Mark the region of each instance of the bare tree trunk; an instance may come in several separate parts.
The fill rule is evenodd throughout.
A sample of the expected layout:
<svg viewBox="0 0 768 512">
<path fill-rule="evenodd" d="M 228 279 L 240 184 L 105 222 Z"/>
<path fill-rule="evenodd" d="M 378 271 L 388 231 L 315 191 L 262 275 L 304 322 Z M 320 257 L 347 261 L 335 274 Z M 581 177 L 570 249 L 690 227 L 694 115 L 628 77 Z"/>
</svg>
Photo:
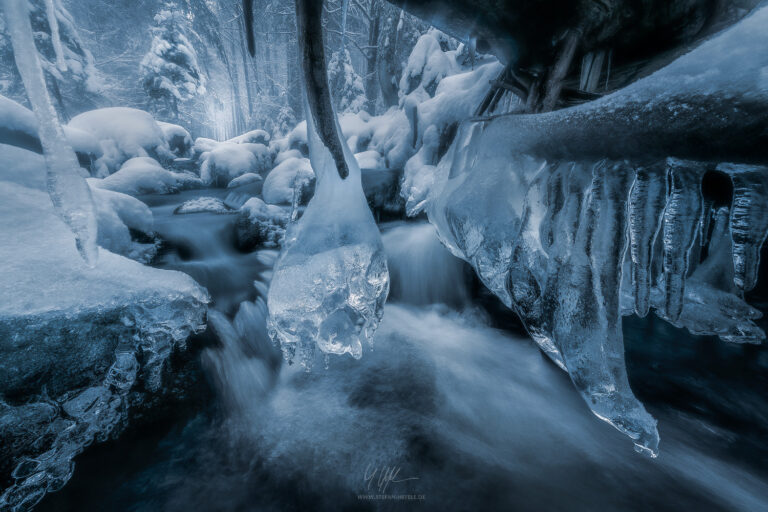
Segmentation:
<svg viewBox="0 0 768 512">
<path fill-rule="evenodd" d="M 379 55 L 379 46 L 378 44 L 380 29 L 381 0 L 371 0 L 369 11 L 369 23 L 368 46 L 366 49 L 366 62 L 365 91 L 367 102 L 367 109 L 370 114 L 374 115 L 375 113 L 379 87 L 377 77 L 377 64 Z"/>
<path fill-rule="evenodd" d="M 400 73 L 399 67 L 397 61 L 396 54 L 400 36 L 399 31 L 400 25 L 403 19 L 403 12 L 401 9 L 398 17 L 392 20 L 386 44 L 382 53 L 378 59 L 378 67 L 377 74 L 383 101 L 386 107 L 392 106 L 398 104 L 398 88 L 397 83 Z"/>
</svg>

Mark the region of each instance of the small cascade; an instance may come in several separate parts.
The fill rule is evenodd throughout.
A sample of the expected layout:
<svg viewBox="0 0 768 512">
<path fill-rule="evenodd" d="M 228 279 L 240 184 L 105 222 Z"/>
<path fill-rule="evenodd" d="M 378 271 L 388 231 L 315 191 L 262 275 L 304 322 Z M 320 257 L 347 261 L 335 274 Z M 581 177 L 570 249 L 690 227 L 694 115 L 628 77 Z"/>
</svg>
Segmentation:
<svg viewBox="0 0 768 512">
<path fill-rule="evenodd" d="M 440 303 L 459 308 L 468 304 L 469 300 L 464 263 L 449 252 L 439 241 L 434 227 L 427 223 L 408 223 L 398 225 L 385 232 L 382 237 L 390 271 L 391 287 L 389 300 L 417 305 L 424 305 Z"/>
</svg>

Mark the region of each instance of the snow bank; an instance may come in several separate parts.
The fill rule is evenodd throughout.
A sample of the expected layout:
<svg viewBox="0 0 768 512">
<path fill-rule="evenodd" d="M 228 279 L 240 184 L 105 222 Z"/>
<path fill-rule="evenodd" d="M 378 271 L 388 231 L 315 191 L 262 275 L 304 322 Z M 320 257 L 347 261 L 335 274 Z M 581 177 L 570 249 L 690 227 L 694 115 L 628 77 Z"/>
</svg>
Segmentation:
<svg viewBox="0 0 768 512">
<path fill-rule="evenodd" d="M 308 158 L 289 158 L 284 161 L 273 169 L 267 176 L 264 183 L 262 194 L 264 201 L 270 204 L 290 204 L 292 201 L 295 187 L 297 183 L 303 182 L 302 189 L 302 199 L 308 199 L 307 194 L 313 186 L 315 177 Z"/>
<path fill-rule="evenodd" d="M 100 141 L 111 170 L 117 169 L 122 163 L 131 158 L 149 156 L 161 161 L 171 160 L 175 157 L 171 152 L 162 130 L 149 113 L 140 110 L 124 107 L 111 107 L 86 112 L 76 116 L 70 121 L 69 126 L 90 133 Z"/>
<path fill-rule="evenodd" d="M 37 501 L 50 489 L 60 488 L 73 474 L 72 458 L 95 440 L 102 440 L 126 423 L 127 394 L 141 374 L 147 391 L 159 388 L 163 363 L 173 349 L 183 344 L 188 335 L 202 327 L 208 298 L 206 292 L 186 274 L 150 268 L 101 248 L 96 266 L 88 269 L 76 250 L 73 235 L 56 214 L 46 192 L 5 179 L 12 176 L 33 186 L 41 184 L 44 174 L 41 157 L 27 153 L 29 158 L 17 160 L 9 169 L 0 169 L 0 233 L 0 261 L 4 261 L 0 279 L 0 345 L 0 395 L 17 397 L 13 404 L 0 403 L 0 422 L 16 437 L 12 445 L 1 439 L 9 463 L 17 466 L 17 480 L 0 498 L 0 508 L 7 509 L 25 500 Z M 108 197 L 123 221 L 148 230 L 147 213 L 134 202 L 119 196 Z M 0 153 L 11 156 L 22 150 L 5 148 Z M 47 442 L 43 445 L 38 442 L 44 435 Z"/>
</svg>

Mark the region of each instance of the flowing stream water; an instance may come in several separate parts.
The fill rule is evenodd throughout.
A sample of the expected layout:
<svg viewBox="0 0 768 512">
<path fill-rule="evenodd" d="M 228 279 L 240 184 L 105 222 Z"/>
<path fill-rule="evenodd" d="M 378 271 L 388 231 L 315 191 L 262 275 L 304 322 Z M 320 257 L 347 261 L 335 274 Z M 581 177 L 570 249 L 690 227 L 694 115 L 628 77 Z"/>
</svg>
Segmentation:
<svg viewBox="0 0 768 512">
<path fill-rule="evenodd" d="M 235 215 L 205 213 L 174 215 L 172 210 L 184 200 L 202 195 L 224 197 L 225 191 L 205 190 L 147 199 L 155 215 L 157 231 L 166 244 L 155 265 L 187 272 L 210 290 L 213 300 L 208 333 L 190 342 L 190 370 L 184 376 L 188 399 L 181 408 L 128 430 L 122 437 L 91 448 L 78 458 L 74 478 L 62 491 L 48 495 L 38 510 L 119 510 L 142 511 L 237 510 L 357 510 L 419 508 L 437 510 L 768 510 L 765 377 L 766 356 L 748 347 L 727 346 L 712 338 L 694 338 L 659 321 L 624 320 L 632 388 L 660 421 L 661 455 L 654 460 L 633 452 L 631 441 L 591 415 L 564 373 L 548 361 L 525 335 L 493 327 L 503 324 L 483 307 L 465 265 L 442 248 L 430 224 L 401 222 L 381 225 L 392 278 L 392 292 L 373 348 L 359 360 L 335 357 L 310 373 L 285 364 L 266 337 L 264 299 L 277 251 L 238 252 L 233 241 Z"/>
</svg>

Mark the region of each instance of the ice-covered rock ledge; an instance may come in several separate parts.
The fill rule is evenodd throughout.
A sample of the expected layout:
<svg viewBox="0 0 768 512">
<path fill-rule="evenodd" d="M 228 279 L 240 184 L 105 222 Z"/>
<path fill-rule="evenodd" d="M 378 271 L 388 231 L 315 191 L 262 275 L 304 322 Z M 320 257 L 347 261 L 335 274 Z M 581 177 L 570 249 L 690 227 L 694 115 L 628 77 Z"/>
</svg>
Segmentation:
<svg viewBox="0 0 768 512">
<path fill-rule="evenodd" d="M 208 297 L 206 291 L 186 274 L 152 268 L 102 249 L 95 269 L 88 268 L 78 254 L 73 235 L 55 213 L 46 192 L 20 184 L 0 180 L 0 263 L 0 382 L 0 442 L 6 459 L 0 462 L 0 485 L 7 487 L 0 497 L 0 509 L 18 510 L 39 500 L 45 493 L 60 488 L 70 478 L 74 465 L 71 459 L 94 440 L 104 439 L 127 420 L 125 395 L 138 379 L 148 391 L 159 388 L 163 363 L 174 348 L 182 346 L 189 335 L 203 327 Z"/>
</svg>

